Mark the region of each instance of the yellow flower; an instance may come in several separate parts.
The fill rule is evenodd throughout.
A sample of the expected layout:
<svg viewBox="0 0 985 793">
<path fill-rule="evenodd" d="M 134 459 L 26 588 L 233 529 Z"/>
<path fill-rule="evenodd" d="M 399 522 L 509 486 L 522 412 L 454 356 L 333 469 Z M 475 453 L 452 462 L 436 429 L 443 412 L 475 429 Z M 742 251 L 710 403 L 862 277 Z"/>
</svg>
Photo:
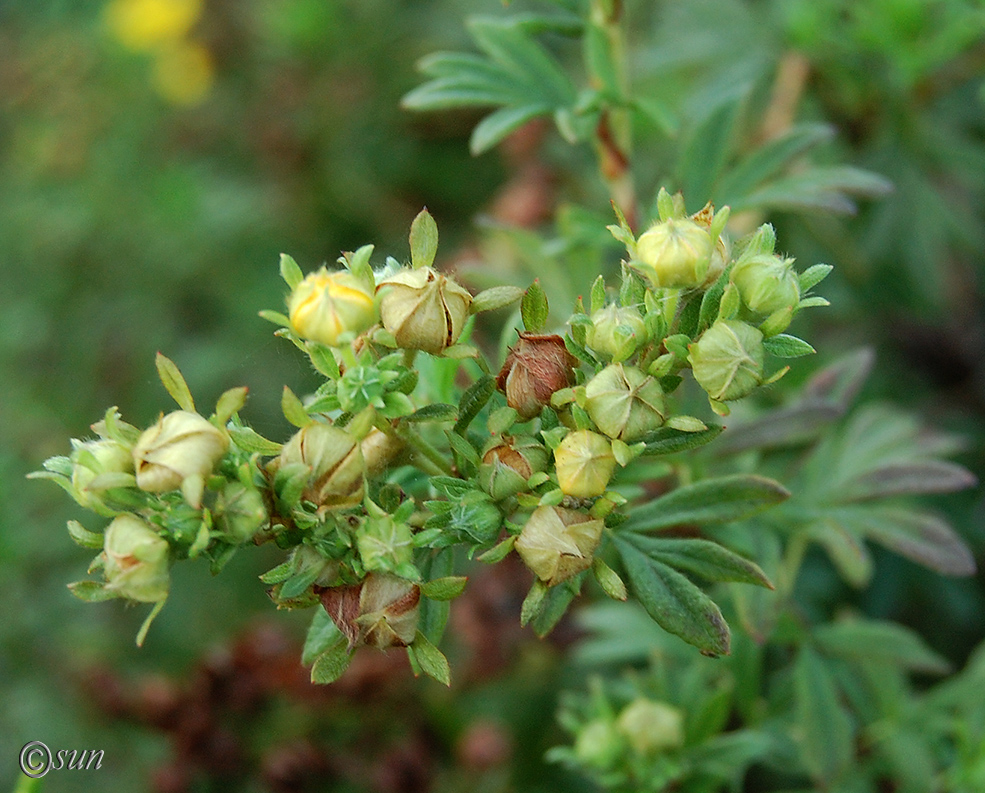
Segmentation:
<svg viewBox="0 0 985 793">
<path fill-rule="evenodd" d="M 377 313 L 374 296 L 357 278 L 347 271 L 329 273 L 325 267 L 308 275 L 293 291 L 288 300 L 289 316 L 292 327 L 300 337 L 336 347 L 343 333 L 361 333 L 377 321 Z"/>
<path fill-rule="evenodd" d="M 105 8 L 105 20 L 112 34 L 126 47 L 134 51 L 148 52 L 183 38 L 191 29 L 201 16 L 202 0 L 113 0 Z"/>
</svg>

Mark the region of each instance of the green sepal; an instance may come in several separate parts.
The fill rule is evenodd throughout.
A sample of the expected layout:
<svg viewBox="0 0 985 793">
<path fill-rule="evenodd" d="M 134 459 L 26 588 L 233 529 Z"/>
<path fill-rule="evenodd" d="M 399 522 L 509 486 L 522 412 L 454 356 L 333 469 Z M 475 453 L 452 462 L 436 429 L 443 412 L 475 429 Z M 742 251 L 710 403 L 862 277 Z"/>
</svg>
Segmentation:
<svg viewBox="0 0 985 793">
<path fill-rule="evenodd" d="M 524 293 L 521 302 L 521 317 L 526 331 L 530 333 L 539 333 L 546 324 L 549 313 L 549 307 L 546 294 L 536 278 Z"/>
<path fill-rule="evenodd" d="M 304 277 L 302 270 L 293 258 L 285 253 L 281 253 L 279 263 L 279 271 L 282 278 L 292 291 L 300 284 Z"/>
<path fill-rule="evenodd" d="M 155 363 L 160 380 L 169 394 L 183 411 L 195 413 L 195 408 L 194 402 L 186 382 L 175 363 L 158 351 L 155 359 Z"/>
<path fill-rule="evenodd" d="M 416 667 L 435 680 L 450 687 L 450 668 L 447 660 L 441 651 L 433 644 L 428 639 L 422 632 L 418 631 L 414 640 L 407 648 L 408 654 L 412 659 L 412 667 Z M 416 669 L 414 675 L 418 677 Z"/>
<path fill-rule="evenodd" d="M 339 639 L 327 649 L 315 658 L 310 675 L 311 682 L 315 684 L 328 684 L 337 681 L 347 669 L 352 658 L 352 654 L 344 638 L 340 635 Z"/>
</svg>

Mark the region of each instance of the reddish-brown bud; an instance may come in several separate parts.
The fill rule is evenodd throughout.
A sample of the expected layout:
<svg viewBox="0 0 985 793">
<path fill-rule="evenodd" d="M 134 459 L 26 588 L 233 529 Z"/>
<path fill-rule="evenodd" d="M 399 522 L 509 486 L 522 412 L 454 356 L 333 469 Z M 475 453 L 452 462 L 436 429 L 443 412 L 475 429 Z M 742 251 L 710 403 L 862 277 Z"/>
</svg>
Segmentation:
<svg viewBox="0 0 985 793">
<path fill-rule="evenodd" d="M 525 420 L 537 416 L 545 405 L 549 404 L 552 394 L 575 383 L 573 367 L 579 362 L 566 349 L 563 338 L 557 335 L 539 335 L 521 332 L 518 341 L 512 348 L 497 378 L 497 387 L 505 393 L 508 405 L 516 410 L 521 418 Z"/>
<path fill-rule="evenodd" d="M 349 642 L 350 648 L 364 644 L 383 649 L 395 646 L 407 646 L 415 639 L 418 624 L 420 589 L 417 585 L 392 575 L 381 573 L 371 573 L 360 583 L 353 586 L 333 587 L 322 591 L 320 597 L 326 611 Z"/>
</svg>

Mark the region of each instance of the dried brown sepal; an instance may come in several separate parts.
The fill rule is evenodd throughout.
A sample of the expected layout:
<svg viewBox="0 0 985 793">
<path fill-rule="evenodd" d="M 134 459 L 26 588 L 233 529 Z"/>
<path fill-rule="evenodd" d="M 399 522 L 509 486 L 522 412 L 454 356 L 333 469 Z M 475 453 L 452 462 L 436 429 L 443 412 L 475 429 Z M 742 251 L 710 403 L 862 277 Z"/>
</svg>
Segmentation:
<svg viewBox="0 0 985 793">
<path fill-rule="evenodd" d="M 551 397 L 555 392 L 574 384 L 574 368 L 579 361 L 567 351 L 563 338 L 558 335 L 542 335 L 520 332 L 518 341 L 511 349 L 497 378 L 497 388 L 506 395 L 507 404 L 516 410 L 521 419 L 528 420 L 538 415 L 543 407 L 549 404 Z"/>
</svg>

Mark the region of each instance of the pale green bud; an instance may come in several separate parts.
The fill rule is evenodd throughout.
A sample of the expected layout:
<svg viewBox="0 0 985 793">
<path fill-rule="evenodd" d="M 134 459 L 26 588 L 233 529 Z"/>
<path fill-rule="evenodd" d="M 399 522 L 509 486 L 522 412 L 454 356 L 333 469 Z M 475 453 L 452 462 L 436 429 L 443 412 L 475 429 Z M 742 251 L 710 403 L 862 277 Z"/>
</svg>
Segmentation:
<svg viewBox="0 0 985 793">
<path fill-rule="evenodd" d="M 747 256 L 741 256 L 730 273 L 730 279 L 736 286 L 744 303 L 750 311 L 762 317 L 784 309 L 796 307 L 800 300 L 799 281 L 797 274 L 793 267 L 793 259 L 783 259 L 771 253 L 758 253 Z"/>
<path fill-rule="evenodd" d="M 405 349 L 422 350 L 436 355 L 457 341 L 468 318 L 472 299 L 471 294 L 453 280 L 427 266 L 416 269 L 403 270 L 387 278 L 378 285 L 377 289 L 380 294 L 380 311 L 383 325 L 395 338 L 398 345 Z"/>
<path fill-rule="evenodd" d="M 625 741 L 610 719 L 599 718 L 588 722 L 580 728 L 574 744 L 574 752 L 579 761 L 589 767 L 603 771 L 613 768 L 618 762 L 626 747 Z"/>
<path fill-rule="evenodd" d="M 229 441 L 227 434 L 197 414 L 180 410 L 161 417 L 157 423 L 143 432 L 132 451 L 138 487 L 144 491 L 157 493 L 178 489 L 187 477 L 207 477 L 228 449 Z"/>
<path fill-rule="evenodd" d="M 479 480 L 481 487 L 495 499 L 499 500 L 518 493 L 527 489 L 527 481 L 533 474 L 545 470 L 548 460 L 548 450 L 533 437 L 507 438 L 492 442 L 485 452 L 479 470 Z"/>
<path fill-rule="evenodd" d="M 531 514 L 514 546 L 523 561 L 532 572 L 549 586 L 553 586 L 590 567 L 602 533 L 603 521 L 591 517 L 586 513 L 555 506 L 540 506 Z"/>
<path fill-rule="evenodd" d="M 622 364 L 612 364 L 593 377 L 586 385 L 586 410 L 599 429 L 611 438 L 617 438 L 626 442 L 633 442 L 663 424 L 667 412 L 663 391 L 658 381 L 635 367 Z"/>
<path fill-rule="evenodd" d="M 341 335 L 347 333 L 358 334 L 376 323 L 378 315 L 372 291 L 359 279 L 347 271 L 329 272 L 323 267 L 304 278 L 294 289 L 288 299 L 289 318 L 293 330 L 302 338 L 316 341 L 329 346 L 337 346 Z"/>
<path fill-rule="evenodd" d="M 158 602 L 167 596 L 169 588 L 169 544 L 148 524 L 132 514 L 123 514 L 114 519 L 106 529 L 104 537 L 104 574 L 107 580 L 106 589 L 116 592 L 128 599 L 143 602 Z"/>
<path fill-rule="evenodd" d="M 625 737 L 636 752 L 642 755 L 651 755 L 665 750 L 679 748 L 684 744 L 683 715 L 681 710 L 666 703 L 653 701 L 645 698 L 638 698 L 624 708 L 617 719 L 616 726 L 619 732 Z"/>
<path fill-rule="evenodd" d="M 762 382 L 764 359 L 763 334 L 753 326 L 737 320 L 719 320 L 703 333 L 696 343 L 689 345 L 689 358 L 695 379 L 712 399 L 719 401 L 735 400 L 747 395 Z"/>
<path fill-rule="evenodd" d="M 368 571 L 395 571 L 400 565 L 411 564 L 413 560 L 413 539 L 410 526 L 405 523 L 396 521 L 389 514 L 376 517 L 368 517 L 359 528 L 356 535 L 356 543 L 364 568 Z"/>
<path fill-rule="evenodd" d="M 113 440 L 103 439 L 81 442 L 73 441 L 74 448 L 71 458 L 73 464 L 72 475 L 72 483 L 83 506 L 91 507 L 102 502 L 98 494 L 88 488 L 100 474 L 127 473 L 134 471 L 134 464 L 131 450 Z"/>
<path fill-rule="evenodd" d="M 689 218 L 671 218 L 657 223 L 641 235 L 636 244 L 637 250 L 635 265 L 657 288 L 687 288 L 701 286 L 707 278 L 715 246 L 707 227 Z"/>
<path fill-rule="evenodd" d="M 626 360 L 641 346 L 646 343 L 648 336 L 644 319 L 635 308 L 619 306 L 612 304 L 592 314 L 592 326 L 588 327 L 586 341 L 589 349 L 600 354 L 603 358 L 617 362 Z"/>
<path fill-rule="evenodd" d="M 601 495 L 605 490 L 613 473 L 616 463 L 609 441 L 604 437 L 588 430 L 577 430 L 566 435 L 554 452 L 556 471 L 560 488 L 564 494 L 582 499 Z"/>
<path fill-rule="evenodd" d="M 215 512 L 217 528 L 222 532 L 226 541 L 236 545 L 249 541 L 266 522 L 268 518 L 262 495 L 256 488 L 248 486 L 236 481 L 230 481 L 225 484 L 216 499 Z"/>
<path fill-rule="evenodd" d="M 363 495 L 365 467 L 361 447 L 355 438 L 343 429 L 323 423 L 312 423 L 302 428 L 283 446 L 279 460 L 280 465 L 302 463 L 311 469 L 307 486 L 303 492 L 303 497 L 319 506 L 331 509 L 350 507 L 360 503 Z"/>
</svg>

